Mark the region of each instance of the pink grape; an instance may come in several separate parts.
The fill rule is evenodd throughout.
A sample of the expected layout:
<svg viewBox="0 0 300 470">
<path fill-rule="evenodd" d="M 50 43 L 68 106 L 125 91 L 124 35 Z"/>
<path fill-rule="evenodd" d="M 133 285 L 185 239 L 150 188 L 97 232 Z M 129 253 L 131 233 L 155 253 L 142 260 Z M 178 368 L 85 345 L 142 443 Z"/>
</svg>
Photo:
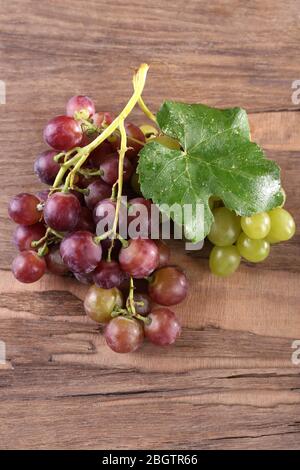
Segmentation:
<svg viewBox="0 0 300 470">
<path fill-rule="evenodd" d="M 14 232 L 13 237 L 13 241 L 15 245 L 19 251 L 23 251 L 32 250 L 37 251 L 39 247 L 33 248 L 31 244 L 33 241 L 37 241 L 44 237 L 46 230 L 45 226 L 41 223 L 37 223 L 29 226 L 23 225 L 17 226 Z"/>
<path fill-rule="evenodd" d="M 119 255 L 119 259 L 120 265 L 122 270 L 126 272 L 135 278 L 143 278 L 148 276 L 155 270 L 158 265 L 159 260 L 158 249 L 156 245 L 153 241 L 149 239 L 145 239 L 137 238 L 129 241 L 128 247 L 122 247 Z"/>
<path fill-rule="evenodd" d="M 102 252 L 101 245 L 96 243 L 95 243 L 93 234 L 86 231 L 77 231 L 65 237 L 62 241 L 60 247 L 60 253 L 64 262 L 71 272 L 86 274 L 94 270 L 101 260 Z"/>
<path fill-rule="evenodd" d="M 21 251 L 13 261 L 12 266 L 12 270 L 13 274 L 17 280 L 23 283 L 31 283 L 35 282 L 41 278 L 44 274 L 46 270 L 46 263 L 44 258 L 38 256 L 38 254 L 34 251 Z"/>
<path fill-rule="evenodd" d="M 169 345 L 174 343 L 181 333 L 181 326 L 179 321 L 176 316 L 172 311 L 167 308 L 160 307 L 154 310 L 147 316 L 151 321 L 151 323 L 144 326 L 145 336 L 153 343 L 160 346 L 164 346 Z"/>
<path fill-rule="evenodd" d="M 164 267 L 157 270 L 150 279 L 148 291 L 150 296 L 153 301 L 159 304 L 167 306 L 175 305 L 183 301 L 187 294 L 188 287 L 188 283 L 185 275 L 182 271 L 175 267 L 169 266 L 171 267 Z"/>
<path fill-rule="evenodd" d="M 72 97 L 68 100 L 66 107 L 66 112 L 67 116 L 74 117 L 75 112 L 78 112 L 83 110 L 88 111 L 90 117 L 91 116 L 95 113 L 95 106 L 93 101 L 87 96 L 79 95 L 77 95 Z"/>
<path fill-rule="evenodd" d="M 53 184 L 58 173 L 60 169 L 60 165 L 52 158 L 58 153 L 52 150 L 47 150 L 49 151 L 45 151 L 38 155 L 34 165 L 34 170 L 38 177 L 39 177 L 40 181 L 46 184 L 51 185 Z"/>
<path fill-rule="evenodd" d="M 25 225 L 32 225 L 37 223 L 42 217 L 42 212 L 37 209 L 37 205 L 41 202 L 36 196 L 28 193 L 19 193 L 10 200 L 8 207 L 8 213 L 11 219 L 18 224 Z"/>
<path fill-rule="evenodd" d="M 108 262 L 102 260 L 98 265 L 93 273 L 93 280 L 95 284 L 99 287 L 106 289 L 110 289 L 114 287 L 119 287 L 126 278 L 126 274 L 121 270 L 120 266 L 117 262 L 113 261 Z"/>
<path fill-rule="evenodd" d="M 57 192 L 48 197 L 44 207 L 44 218 L 47 225 L 53 229 L 59 231 L 72 231 L 76 226 L 78 222 L 80 216 L 81 208 L 80 204 L 76 196 L 70 193 Z"/>
<path fill-rule="evenodd" d="M 84 197 L 87 207 L 92 210 L 96 205 L 98 202 L 110 197 L 112 191 L 110 186 L 103 181 L 99 179 L 97 179 L 97 180 L 93 182 L 87 187 L 88 191 L 88 194 Z"/>
<path fill-rule="evenodd" d="M 56 150 L 65 151 L 72 149 L 74 147 L 79 146 L 82 140 L 83 133 L 80 124 L 76 120 L 71 117 L 62 115 L 55 117 L 48 122 L 44 130 L 44 139 L 47 144 L 51 147 Z"/>
<path fill-rule="evenodd" d="M 102 172 L 101 178 L 108 184 L 113 185 L 118 179 L 118 173 L 119 159 L 118 154 L 114 153 L 109 155 L 104 156 L 100 164 L 100 169 Z M 123 181 L 125 182 L 129 180 L 133 171 L 133 168 L 128 158 L 125 155 L 124 159 L 123 170 Z"/>
<path fill-rule="evenodd" d="M 135 319 L 131 319 L 120 316 L 112 319 L 106 326 L 104 332 L 104 336 L 108 346 L 114 351 L 118 353 L 128 353 L 136 351 L 143 343 L 144 335 L 142 326 L 140 322 Z"/>
<path fill-rule="evenodd" d="M 60 247 L 57 245 L 50 247 L 49 252 L 46 254 L 45 259 L 47 266 L 48 271 L 54 274 L 60 275 L 64 275 L 68 273 L 70 271 L 69 270 L 63 261 L 60 252 Z"/>
</svg>

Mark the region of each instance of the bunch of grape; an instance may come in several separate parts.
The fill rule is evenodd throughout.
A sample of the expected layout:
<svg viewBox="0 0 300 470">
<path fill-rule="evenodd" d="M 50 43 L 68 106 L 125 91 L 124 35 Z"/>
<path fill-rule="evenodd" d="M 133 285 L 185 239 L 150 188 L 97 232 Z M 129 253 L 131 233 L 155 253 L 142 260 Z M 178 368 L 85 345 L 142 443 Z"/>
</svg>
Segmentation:
<svg viewBox="0 0 300 470">
<path fill-rule="evenodd" d="M 239 266 L 242 258 L 250 262 L 257 263 L 265 260 L 268 256 L 270 252 L 270 245 L 289 240 L 295 234 L 295 223 L 293 218 L 289 212 L 282 207 L 276 208 L 268 212 L 259 213 L 249 217 L 239 217 L 227 208 L 221 205 L 221 201 L 215 199 L 211 201 L 214 220 L 208 238 L 214 246 L 210 253 L 209 262 L 210 269 L 213 274 L 225 277 L 234 273 Z"/>
<path fill-rule="evenodd" d="M 151 202 L 141 197 L 136 170 L 139 152 L 145 143 L 149 125 L 142 130 L 130 122 L 126 123 L 127 149 L 120 168 L 121 133 L 117 129 L 98 146 L 90 151 L 90 145 L 116 118 L 108 112 L 96 112 L 93 101 L 85 96 L 74 96 L 67 102 L 66 115 L 58 116 L 49 121 L 44 130 L 44 140 L 52 148 L 41 153 L 35 161 L 34 169 L 41 182 L 51 187 L 36 194 L 21 193 L 11 199 L 8 210 L 10 218 L 18 224 L 12 239 L 19 252 L 12 264 L 12 271 L 16 279 L 25 283 L 31 283 L 40 279 L 46 271 L 60 275 L 72 275 L 81 283 L 90 284 L 84 302 L 85 312 L 90 318 L 104 326 L 104 336 L 109 347 L 114 351 L 121 353 L 132 352 L 140 347 L 145 337 L 157 345 L 168 345 L 173 343 L 181 332 L 180 322 L 173 311 L 168 308 L 183 301 L 187 294 L 187 279 L 181 269 L 170 265 L 170 249 L 164 242 L 140 236 L 127 240 L 122 238 L 112 229 L 114 237 L 108 237 L 108 233 L 96 233 L 96 227 L 103 214 L 110 216 L 116 229 L 119 221 L 115 219 L 120 194 L 116 195 L 116 187 L 130 199 L 127 208 L 129 221 L 134 220 L 138 213 L 134 208 L 141 205 L 147 208 L 144 226 L 149 227 Z M 145 280 L 147 292 L 135 290 L 134 279 Z M 152 303 L 162 305 L 153 309 Z"/>
</svg>

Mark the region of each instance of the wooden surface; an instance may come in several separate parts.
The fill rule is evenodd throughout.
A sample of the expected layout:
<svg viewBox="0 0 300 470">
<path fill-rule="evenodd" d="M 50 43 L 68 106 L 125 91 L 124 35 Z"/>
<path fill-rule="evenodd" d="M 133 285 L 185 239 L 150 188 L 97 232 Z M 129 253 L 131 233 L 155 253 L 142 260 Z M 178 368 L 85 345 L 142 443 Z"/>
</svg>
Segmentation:
<svg viewBox="0 0 300 470">
<path fill-rule="evenodd" d="M 86 288 L 48 276 L 35 285 L 25 286 L 13 280 L 9 270 L 14 251 L 10 241 L 13 224 L 7 221 L 6 205 L 9 198 L 21 190 L 32 191 L 39 187 L 33 175 L 32 165 L 37 152 L 44 148 L 41 135 L 44 124 L 51 117 L 62 112 L 66 99 L 75 93 L 87 93 L 95 99 L 100 109 L 119 110 L 130 94 L 132 70 L 146 60 L 151 66 L 145 97 L 155 111 L 164 98 L 197 101 L 220 106 L 243 105 L 250 113 L 253 136 L 282 167 L 283 182 L 287 193 L 287 205 L 300 225 L 300 154 L 300 112 L 291 100 L 291 83 L 299 77 L 299 24 L 300 4 L 298 0 L 230 1 L 120 1 L 72 0 L 56 1 L 2 0 L 0 11 L 0 77 L 7 85 L 7 105 L 0 105 L 1 183 L 1 215 L 0 338 L 7 344 L 7 364 L 0 369 L 0 448 L 130 449 L 223 449 L 300 448 L 300 367 L 291 363 L 292 341 L 300 338 L 300 263 L 299 234 L 290 242 L 274 247 L 268 261 L 258 266 L 245 265 L 229 280 L 216 279 L 209 274 L 205 250 L 192 256 L 185 253 L 181 245 L 174 245 L 173 260 L 186 269 L 191 285 L 188 301 L 176 309 L 185 327 L 181 338 L 175 346 L 168 349 L 155 348 L 148 344 L 139 353 L 118 356 L 107 349 L 95 325 L 84 317 L 81 299 Z"/>
</svg>

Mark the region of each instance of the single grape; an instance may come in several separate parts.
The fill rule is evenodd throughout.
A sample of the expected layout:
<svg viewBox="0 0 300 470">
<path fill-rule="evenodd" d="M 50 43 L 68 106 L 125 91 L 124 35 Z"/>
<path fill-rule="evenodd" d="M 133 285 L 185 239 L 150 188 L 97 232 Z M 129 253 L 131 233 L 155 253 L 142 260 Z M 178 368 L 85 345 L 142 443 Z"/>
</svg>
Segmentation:
<svg viewBox="0 0 300 470">
<path fill-rule="evenodd" d="M 61 192 L 57 192 L 48 197 L 44 207 L 44 219 L 47 225 L 53 229 L 59 231 L 72 231 L 76 226 L 78 222 L 80 216 L 81 208 L 80 203 L 75 195 L 68 193 Z"/>
<path fill-rule="evenodd" d="M 256 263 L 262 261 L 268 257 L 270 250 L 270 244 L 265 240 L 260 240 L 250 239 L 246 234 L 242 232 L 239 237 L 237 243 L 237 248 L 241 256 L 248 261 Z"/>
<path fill-rule="evenodd" d="M 89 97 L 80 95 L 78 95 L 70 98 L 67 103 L 66 108 L 66 112 L 67 116 L 74 117 L 75 112 L 84 111 L 82 110 L 87 111 L 89 116 L 92 116 L 95 112 L 95 106 L 93 102 Z"/>
<path fill-rule="evenodd" d="M 151 141 L 157 142 L 166 147 L 173 150 L 180 150 L 181 147 L 179 142 L 171 137 L 170 137 L 166 135 L 160 135 L 156 137 Z"/>
<path fill-rule="evenodd" d="M 84 302 L 84 308 L 87 315 L 93 320 L 99 323 L 108 323 L 111 319 L 111 314 L 114 308 L 123 306 L 123 298 L 121 292 L 117 288 L 105 289 L 92 285 L 87 292 Z"/>
<path fill-rule="evenodd" d="M 147 316 L 150 313 L 152 305 L 151 304 L 151 300 L 149 296 L 147 294 L 143 293 L 134 292 L 133 296 L 136 313 L 137 313 L 143 316 Z"/>
<path fill-rule="evenodd" d="M 97 234 L 101 234 L 106 232 L 112 229 L 113 223 L 115 216 L 116 207 L 116 203 L 110 199 L 103 199 L 97 203 L 94 209 L 93 214 L 94 219 L 97 228 L 100 221 L 103 226 L 97 230 Z"/>
<path fill-rule="evenodd" d="M 167 308 L 158 308 L 152 311 L 147 317 L 151 319 L 151 323 L 144 326 L 145 336 L 153 343 L 159 346 L 164 346 L 173 344 L 180 335 L 181 333 L 181 326 L 179 321 L 174 312 L 173 312 Z"/>
<path fill-rule="evenodd" d="M 82 284 L 87 285 L 89 285 L 93 284 L 93 270 L 92 272 L 85 274 L 77 273 L 73 273 L 74 277 Z"/>
<path fill-rule="evenodd" d="M 97 179 L 97 180 L 91 183 L 87 188 L 89 192 L 88 193 L 84 198 L 86 204 L 89 209 L 93 210 L 99 201 L 101 201 L 110 197 L 112 191 L 110 186 L 103 181 L 99 179 Z"/>
<path fill-rule="evenodd" d="M 247 236 L 252 239 L 262 239 L 266 237 L 269 232 L 271 227 L 271 223 L 269 215 L 265 212 L 262 212 L 249 217 L 241 217 L 241 225 L 242 229 Z"/>
<path fill-rule="evenodd" d="M 110 289 L 114 287 L 119 287 L 126 277 L 126 274 L 121 270 L 120 266 L 117 262 L 113 261 L 108 262 L 106 261 L 101 261 L 98 265 L 93 273 L 93 280 L 95 284 L 99 287 L 106 289 Z"/>
<path fill-rule="evenodd" d="M 159 256 L 159 261 L 158 268 L 164 267 L 168 265 L 170 260 L 171 252 L 169 246 L 161 240 L 160 240 L 155 241 L 155 242 L 158 248 Z"/>
<path fill-rule="evenodd" d="M 45 151 L 38 155 L 34 165 L 34 170 L 41 182 L 49 185 L 53 184 L 58 173 L 60 169 L 60 165 L 55 161 L 53 157 L 58 153 L 53 150 Z"/>
<path fill-rule="evenodd" d="M 36 196 L 39 200 L 39 202 L 46 202 L 47 199 L 49 195 L 50 191 L 51 190 L 46 189 L 44 190 L 39 191 L 35 194 Z"/>
<path fill-rule="evenodd" d="M 119 157 L 117 153 L 115 153 L 108 155 L 104 156 L 100 164 L 100 171 L 102 172 L 101 177 L 107 184 L 112 185 L 118 180 L 119 162 Z M 133 172 L 133 168 L 129 160 L 125 155 L 124 159 L 123 172 L 123 181 L 125 182 L 129 180 Z"/>
<path fill-rule="evenodd" d="M 132 319 L 119 316 L 110 321 L 106 326 L 104 332 L 104 336 L 107 344 L 114 352 L 121 353 L 128 353 L 136 351 L 143 343 L 144 335 L 143 328 L 141 324 L 138 320 L 131 318 Z"/>
<path fill-rule="evenodd" d="M 149 284 L 148 290 L 150 298 L 155 302 L 162 305 L 168 306 L 175 305 L 181 302 L 186 298 L 188 289 L 188 283 L 187 279 L 185 275 L 182 271 L 175 267 L 170 266 L 158 269 L 151 277 Z"/>
<path fill-rule="evenodd" d="M 86 231 L 77 231 L 65 237 L 62 241 L 60 247 L 60 251 L 63 261 L 69 269 L 70 271 L 78 273 L 86 274 L 94 270 L 101 260 L 102 252 L 101 245 L 96 243 L 95 243 L 93 234 Z"/>
<path fill-rule="evenodd" d="M 40 279 L 44 275 L 46 268 L 46 263 L 44 258 L 38 256 L 38 254 L 34 251 L 21 251 L 13 261 L 12 266 L 12 272 L 17 280 L 23 283 L 32 283 Z"/>
<path fill-rule="evenodd" d="M 129 200 L 128 205 L 127 219 L 128 227 L 128 233 L 130 238 L 148 238 L 151 230 L 151 201 L 140 197 Z"/>
<path fill-rule="evenodd" d="M 104 141 L 104 142 L 93 150 L 90 154 L 86 162 L 86 167 L 91 168 L 99 169 L 101 163 L 104 157 L 113 153 L 113 148 L 109 142 L 108 141 Z"/>
<path fill-rule="evenodd" d="M 60 248 L 59 245 L 54 245 L 56 246 L 51 246 L 48 252 L 45 257 L 45 259 L 47 266 L 48 271 L 54 274 L 60 275 L 64 275 L 68 273 L 69 272 L 68 268 L 64 263 L 61 256 L 60 252 Z"/>
<path fill-rule="evenodd" d="M 130 240 L 128 246 L 121 249 L 119 256 L 119 262 L 122 270 L 126 272 L 132 276 L 137 279 L 147 277 L 155 270 L 158 265 L 159 259 L 158 249 L 156 245 L 153 241 L 149 239 L 144 239 L 138 238 L 133 240 Z"/>
<path fill-rule="evenodd" d="M 282 241 L 286 241 L 290 239 L 294 236 L 296 228 L 294 219 L 290 213 L 286 210 L 282 208 L 275 208 L 268 213 L 271 221 L 271 227 L 269 232 L 267 236 L 271 241 L 271 243 L 276 243 Z"/>
<path fill-rule="evenodd" d="M 68 116 L 57 116 L 49 121 L 46 126 L 44 130 L 44 139 L 47 144 L 51 147 L 56 150 L 65 151 L 72 149 L 74 147 L 79 146 L 82 140 L 83 134 L 80 124 L 74 119 Z"/>
<path fill-rule="evenodd" d="M 240 254 L 236 246 L 232 246 L 220 247 L 214 246 L 210 253 L 209 262 L 210 269 L 213 274 L 224 277 L 228 276 L 235 272 L 238 268 L 240 264 L 241 258 Z"/>
<path fill-rule="evenodd" d="M 90 210 L 86 207 L 81 207 L 81 210 L 79 218 L 76 226 L 73 231 L 87 231 L 93 233 L 95 233 L 96 228 L 95 225 L 93 217 L 92 211 Z"/>
<path fill-rule="evenodd" d="M 106 112 L 98 112 L 93 115 L 92 120 L 95 125 L 96 126 L 100 128 L 102 127 L 106 127 L 112 123 L 115 118 L 115 117 L 112 113 Z"/>
<path fill-rule="evenodd" d="M 37 206 L 41 201 L 34 195 L 27 193 L 19 193 L 10 200 L 8 207 L 8 213 L 10 217 L 15 223 L 23 225 L 31 225 L 35 224 L 41 220 L 42 216 L 42 212 L 37 209 Z"/>
<path fill-rule="evenodd" d="M 13 237 L 13 242 L 20 252 L 21 251 L 33 250 L 37 251 L 39 248 L 33 248 L 31 244 L 33 241 L 37 241 L 44 237 L 46 230 L 45 226 L 41 223 L 37 223 L 29 226 L 23 225 L 17 226 L 14 232 Z"/>
<path fill-rule="evenodd" d="M 207 238 L 215 245 L 218 246 L 229 246 L 236 242 L 238 238 L 241 231 L 241 226 L 240 217 L 237 216 L 231 211 L 225 207 L 220 207 L 213 210 L 214 220 Z"/>
</svg>

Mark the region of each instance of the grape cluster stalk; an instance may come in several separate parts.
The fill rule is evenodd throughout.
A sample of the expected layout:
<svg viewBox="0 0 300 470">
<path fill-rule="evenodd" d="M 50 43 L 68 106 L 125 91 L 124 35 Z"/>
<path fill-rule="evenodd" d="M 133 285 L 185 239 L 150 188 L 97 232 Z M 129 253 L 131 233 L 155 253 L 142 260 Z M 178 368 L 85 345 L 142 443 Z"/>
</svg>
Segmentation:
<svg viewBox="0 0 300 470">
<path fill-rule="evenodd" d="M 133 94 L 118 117 L 107 111 L 97 111 L 94 103 L 88 96 L 74 96 L 67 102 L 65 114 L 52 118 L 44 128 L 44 140 L 50 148 L 39 154 L 34 164 L 34 170 L 40 181 L 50 187 L 35 194 L 21 193 L 12 198 L 9 203 L 8 212 L 11 219 L 18 224 L 14 232 L 13 241 L 19 252 L 12 264 L 12 272 L 17 280 L 24 283 L 37 282 L 47 271 L 60 276 L 72 276 L 79 282 L 89 286 L 84 302 L 85 313 L 94 321 L 102 325 L 104 337 L 108 346 L 117 353 L 130 353 L 140 348 L 146 338 L 155 345 L 164 346 L 174 343 L 181 333 L 181 324 L 175 313 L 169 308 L 183 301 L 187 295 L 188 285 L 187 278 L 181 269 L 170 264 L 170 248 L 161 240 L 151 240 L 149 231 L 151 214 L 151 201 L 144 199 L 141 194 L 136 170 L 140 151 L 149 139 L 161 139 L 163 144 L 170 145 L 171 140 L 161 134 L 156 126 L 148 124 L 140 128 L 126 120 L 137 103 L 150 121 L 156 123 L 156 119 L 142 99 L 148 67 L 143 63 L 133 77 Z M 143 235 L 124 239 L 119 232 L 122 198 L 125 194 L 128 199 L 127 210 L 128 222 L 134 222 L 142 212 L 139 208 L 145 209 L 142 219 Z M 97 227 L 105 216 L 109 222 L 100 234 Z"/>
</svg>

